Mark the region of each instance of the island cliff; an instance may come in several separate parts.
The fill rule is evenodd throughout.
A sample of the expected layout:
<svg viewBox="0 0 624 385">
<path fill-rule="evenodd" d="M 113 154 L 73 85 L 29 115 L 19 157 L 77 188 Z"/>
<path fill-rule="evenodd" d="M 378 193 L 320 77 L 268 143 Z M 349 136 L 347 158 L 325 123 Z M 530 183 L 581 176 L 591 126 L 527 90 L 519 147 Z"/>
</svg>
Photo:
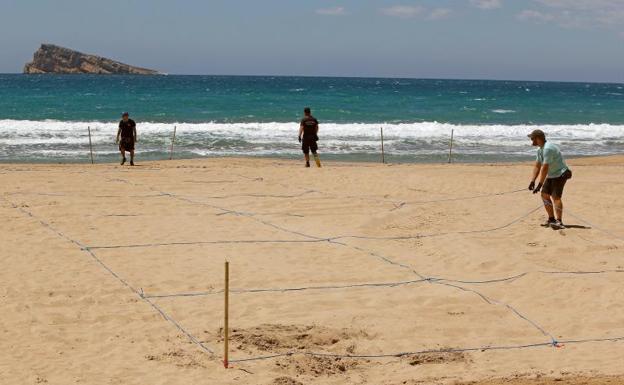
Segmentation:
<svg viewBox="0 0 624 385">
<path fill-rule="evenodd" d="M 154 75 L 161 74 L 158 71 L 132 66 L 109 59 L 94 55 L 86 54 L 66 48 L 50 44 L 42 44 L 40 48 L 34 53 L 33 61 L 25 65 L 24 70 L 24 74 L 41 74 L 45 73 L 62 74 L 127 74 Z"/>
</svg>

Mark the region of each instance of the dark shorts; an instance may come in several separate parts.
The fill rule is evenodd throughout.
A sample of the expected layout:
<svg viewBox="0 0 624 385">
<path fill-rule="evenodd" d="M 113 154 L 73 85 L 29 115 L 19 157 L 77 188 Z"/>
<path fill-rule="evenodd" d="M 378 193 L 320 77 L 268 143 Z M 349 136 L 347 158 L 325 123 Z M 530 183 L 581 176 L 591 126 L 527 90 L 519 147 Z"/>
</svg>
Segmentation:
<svg viewBox="0 0 624 385">
<path fill-rule="evenodd" d="M 304 137 L 302 141 L 302 150 L 304 154 L 309 154 L 311 150 L 313 154 L 316 154 L 317 150 L 318 150 L 317 141 L 311 138 L 306 138 Z"/>
<path fill-rule="evenodd" d="M 564 187 L 568 179 L 572 178 L 572 174 L 570 170 L 567 170 L 564 174 L 559 177 L 546 179 L 541 191 L 544 193 L 556 198 L 561 198 L 563 194 Z"/>
<path fill-rule="evenodd" d="M 119 150 L 122 151 L 134 151 L 135 147 L 134 139 L 132 138 L 121 138 L 119 145 Z"/>
</svg>

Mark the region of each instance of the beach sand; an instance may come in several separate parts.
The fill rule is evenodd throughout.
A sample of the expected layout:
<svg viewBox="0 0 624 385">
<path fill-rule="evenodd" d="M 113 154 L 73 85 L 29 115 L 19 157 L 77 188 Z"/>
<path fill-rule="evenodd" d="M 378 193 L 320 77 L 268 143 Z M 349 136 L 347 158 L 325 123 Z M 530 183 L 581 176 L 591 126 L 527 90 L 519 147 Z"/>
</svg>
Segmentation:
<svg viewBox="0 0 624 385">
<path fill-rule="evenodd" d="M 538 226 L 545 219 L 540 199 L 527 191 L 531 164 L 435 164 L 401 165 L 326 163 L 322 169 L 304 169 L 301 161 L 262 159 L 209 159 L 143 163 L 133 168 L 116 165 L 0 164 L 0 259 L 3 268 L 0 272 L 0 384 L 374 384 L 378 385 L 423 384 L 624 384 L 624 156 L 570 160 L 575 175 L 565 190 L 566 223 L 575 227 L 558 232 Z M 230 261 L 230 295 L 231 361 L 294 352 L 298 354 L 234 363 L 227 371 L 222 364 L 224 263 Z M 383 357 L 344 358 L 348 355 Z"/>
</svg>

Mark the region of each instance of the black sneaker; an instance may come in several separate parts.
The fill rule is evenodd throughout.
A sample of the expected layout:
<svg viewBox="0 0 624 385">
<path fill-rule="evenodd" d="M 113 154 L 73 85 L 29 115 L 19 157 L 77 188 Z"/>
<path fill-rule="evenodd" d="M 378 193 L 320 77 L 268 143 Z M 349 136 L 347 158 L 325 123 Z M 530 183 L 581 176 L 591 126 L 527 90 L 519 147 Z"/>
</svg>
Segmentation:
<svg viewBox="0 0 624 385">
<path fill-rule="evenodd" d="M 557 220 L 550 225 L 553 230 L 562 230 L 566 228 L 562 222 L 563 221 Z"/>
<path fill-rule="evenodd" d="M 124 165 L 126 161 L 126 158 L 124 157 L 121 162 L 121 163 L 119 164 Z"/>
<path fill-rule="evenodd" d="M 541 224 L 542 227 L 550 227 L 557 222 L 554 218 L 549 218 L 547 221 Z"/>
</svg>

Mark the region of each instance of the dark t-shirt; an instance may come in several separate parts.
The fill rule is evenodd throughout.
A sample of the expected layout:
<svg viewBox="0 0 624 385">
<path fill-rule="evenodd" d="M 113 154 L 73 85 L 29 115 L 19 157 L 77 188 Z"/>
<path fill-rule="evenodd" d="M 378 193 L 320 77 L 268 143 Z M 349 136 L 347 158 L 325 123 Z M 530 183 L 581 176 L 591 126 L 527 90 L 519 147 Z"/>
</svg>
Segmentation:
<svg viewBox="0 0 624 385">
<path fill-rule="evenodd" d="M 136 123 L 131 119 L 127 119 L 129 120 L 125 123 L 122 119 L 119 124 L 119 128 L 121 129 L 121 137 L 124 138 L 134 138 L 134 128 L 136 127 Z"/>
<path fill-rule="evenodd" d="M 307 139 L 312 139 L 316 140 L 316 135 L 318 127 L 318 123 L 317 119 L 312 116 L 307 116 L 302 119 L 300 124 L 303 126 L 304 130 L 303 137 Z"/>
</svg>

